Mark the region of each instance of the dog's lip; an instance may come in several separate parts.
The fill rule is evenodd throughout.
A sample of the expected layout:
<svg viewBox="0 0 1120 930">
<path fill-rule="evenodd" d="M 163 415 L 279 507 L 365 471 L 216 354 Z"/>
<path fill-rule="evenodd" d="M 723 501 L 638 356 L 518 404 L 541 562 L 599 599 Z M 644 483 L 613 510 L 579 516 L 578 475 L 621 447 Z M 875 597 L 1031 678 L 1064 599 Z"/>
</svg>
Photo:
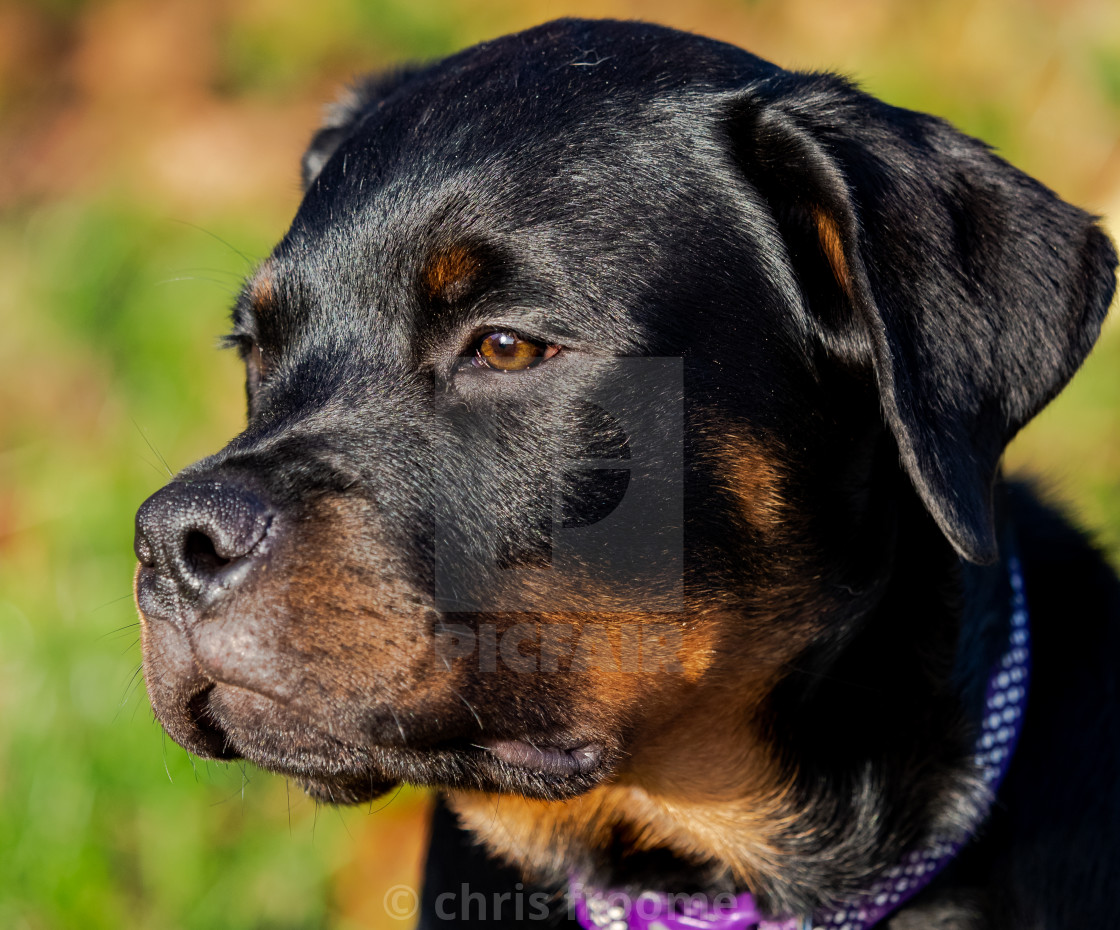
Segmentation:
<svg viewBox="0 0 1120 930">
<path fill-rule="evenodd" d="M 489 783 L 493 790 L 515 790 L 533 797 L 549 798 L 575 796 L 596 784 L 609 774 L 607 745 L 581 736 L 554 733 L 464 737 L 410 741 L 369 741 L 355 732 L 341 733 L 281 699 L 246 685 L 227 681 L 211 681 L 181 698 L 176 719 L 189 726 L 173 726 L 170 732 L 191 751 L 216 759 L 244 758 L 268 770 L 294 778 L 317 798 L 327 801 L 350 803 L 378 796 L 400 782 L 451 787 Z"/>
<path fill-rule="evenodd" d="M 209 700 L 215 686 L 214 682 L 208 682 L 195 690 L 183 703 L 184 714 L 193 726 L 198 741 L 193 750 L 196 754 L 206 757 L 218 759 L 231 759 L 237 757 L 230 744 L 228 734 L 216 721 L 210 713 Z"/>
<path fill-rule="evenodd" d="M 587 742 L 565 745 L 553 745 L 528 739 L 483 739 L 476 744 L 489 752 L 500 761 L 516 768 L 525 769 L 542 774 L 558 776 L 586 775 L 598 768 L 603 758 L 603 748 L 595 743 Z"/>
</svg>

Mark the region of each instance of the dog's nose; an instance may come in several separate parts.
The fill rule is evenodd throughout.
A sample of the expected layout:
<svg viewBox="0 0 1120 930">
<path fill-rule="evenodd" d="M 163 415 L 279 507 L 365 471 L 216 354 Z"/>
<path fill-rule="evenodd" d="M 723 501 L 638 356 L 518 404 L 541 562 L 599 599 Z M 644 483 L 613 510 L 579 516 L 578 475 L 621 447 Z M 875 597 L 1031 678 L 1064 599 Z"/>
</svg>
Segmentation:
<svg viewBox="0 0 1120 930">
<path fill-rule="evenodd" d="M 142 566 L 174 582 L 182 594 L 194 600 L 204 601 L 235 585 L 248 573 L 272 522 L 272 513 L 266 504 L 252 492 L 235 484 L 218 481 L 185 481 L 170 483 L 142 504 L 136 515 L 135 553 Z"/>
</svg>

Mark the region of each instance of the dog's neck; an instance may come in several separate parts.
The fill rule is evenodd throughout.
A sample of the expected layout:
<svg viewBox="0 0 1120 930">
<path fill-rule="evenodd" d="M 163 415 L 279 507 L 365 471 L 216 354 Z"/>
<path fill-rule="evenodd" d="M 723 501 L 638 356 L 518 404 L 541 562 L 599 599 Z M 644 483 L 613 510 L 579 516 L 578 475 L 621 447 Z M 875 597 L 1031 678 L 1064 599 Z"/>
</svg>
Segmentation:
<svg viewBox="0 0 1120 930">
<path fill-rule="evenodd" d="M 709 895 L 751 892 L 762 911 L 772 914 L 806 914 L 866 890 L 869 876 L 882 874 L 932 835 L 966 837 L 983 819 L 989 794 L 974 763 L 972 744 L 983 709 L 990 665 L 1007 639 L 1010 591 L 1006 567 L 962 568 L 933 527 L 924 525 L 910 551 L 899 553 L 882 596 L 841 650 L 800 656 L 764 701 L 745 708 L 731 699 L 736 683 L 713 676 L 663 724 L 659 736 L 636 750 L 628 768 L 613 781 L 570 801 L 551 802 L 457 791 L 450 800 L 464 822 L 497 853 L 544 879 L 560 883 L 573 871 L 590 886 L 636 893 L 656 889 Z"/>
<path fill-rule="evenodd" d="M 690 897 L 682 893 L 644 891 L 639 895 L 607 891 L 573 880 L 569 890 L 578 921 L 587 930 L 626 928 L 633 930 L 751 930 L 798 930 L 839 925 L 850 930 L 870 930 L 920 892 L 960 853 L 987 814 L 1010 763 L 1022 727 L 1030 670 L 1030 637 L 1022 570 L 1016 553 L 1005 556 L 1006 586 L 999 586 L 1006 606 L 995 618 L 985 617 L 981 625 L 984 629 L 1001 628 L 984 680 L 979 726 L 972 747 L 977 782 L 973 794 L 974 808 L 929 830 L 892 865 L 869 881 L 860 891 L 806 913 L 778 916 L 760 909 L 755 894 L 745 893 Z M 974 644 L 976 654 L 983 656 L 992 644 L 985 635 L 985 641 Z"/>
</svg>

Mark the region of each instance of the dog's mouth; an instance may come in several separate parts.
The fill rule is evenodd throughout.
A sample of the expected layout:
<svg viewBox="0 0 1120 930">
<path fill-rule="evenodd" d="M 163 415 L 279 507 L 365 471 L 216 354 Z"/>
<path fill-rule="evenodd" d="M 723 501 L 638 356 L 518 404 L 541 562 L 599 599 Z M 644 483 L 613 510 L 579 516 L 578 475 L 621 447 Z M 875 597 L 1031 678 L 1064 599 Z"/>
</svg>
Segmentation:
<svg viewBox="0 0 1120 930">
<path fill-rule="evenodd" d="M 551 745 L 527 739 L 492 739 L 481 741 L 479 745 L 491 752 L 495 758 L 512 767 L 544 775 L 570 776 L 591 774 L 601 764 L 603 753 L 602 747 L 595 743 L 576 743 L 572 745 Z"/>
<path fill-rule="evenodd" d="M 392 745 L 366 744 L 351 735 L 344 739 L 313 723 L 283 702 L 251 690 L 219 682 L 209 683 L 186 697 L 175 714 L 159 713 L 161 721 L 176 740 L 199 756 L 228 760 L 242 757 L 264 768 L 291 777 L 316 799 L 331 803 L 360 803 L 381 796 L 402 782 L 444 788 L 467 788 L 515 793 L 549 800 L 572 797 L 585 792 L 609 776 L 613 754 L 603 742 L 558 734 L 518 736 L 461 736 Z"/>
</svg>

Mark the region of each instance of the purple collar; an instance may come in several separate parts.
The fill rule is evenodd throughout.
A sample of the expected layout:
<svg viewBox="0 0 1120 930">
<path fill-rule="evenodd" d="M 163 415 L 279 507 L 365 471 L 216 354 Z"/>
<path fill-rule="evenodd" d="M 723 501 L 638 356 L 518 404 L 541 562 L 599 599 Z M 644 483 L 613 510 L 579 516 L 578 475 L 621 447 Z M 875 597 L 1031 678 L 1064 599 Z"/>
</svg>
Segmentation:
<svg viewBox="0 0 1120 930">
<path fill-rule="evenodd" d="M 972 837 L 933 836 L 903 855 L 900 861 L 877 877 L 866 892 L 809 916 L 773 917 L 760 914 L 750 893 L 692 897 L 661 892 L 645 892 L 633 899 L 621 892 L 587 889 L 574 881 L 568 889 L 577 920 L 585 930 L 868 930 L 905 903 L 932 881 Z M 979 823 L 985 819 L 1006 772 L 1022 727 L 1030 670 L 1030 633 L 1022 570 L 1018 558 L 1010 555 L 1007 564 L 1012 594 L 1010 636 L 988 679 L 983 720 L 975 748 L 975 763 L 987 792 Z"/>
</svg>

